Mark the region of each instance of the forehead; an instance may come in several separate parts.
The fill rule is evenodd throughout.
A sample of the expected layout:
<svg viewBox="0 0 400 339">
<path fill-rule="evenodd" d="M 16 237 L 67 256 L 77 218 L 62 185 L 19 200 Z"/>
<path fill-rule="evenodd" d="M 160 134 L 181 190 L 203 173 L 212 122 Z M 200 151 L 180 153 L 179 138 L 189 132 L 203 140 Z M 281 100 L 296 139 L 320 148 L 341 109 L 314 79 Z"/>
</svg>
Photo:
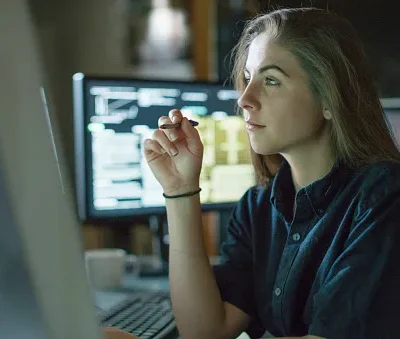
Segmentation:
<svg viewBox="0 0 400 339">
<path fill-rule="evenodd" d="M 246 63 L 246 67 L 250 72 L 254 72 L 260 67 L 269 64 L 273 64 L 278 65 L 282 68 L 291 69 L 294 67 L 298 66 L 294 56 L 286 49 L 280 46 L 276 43 L 270 40 L 270 39 L 266 33 L 263 33 L 259 35 L 251 42 Z"/>
</svg>

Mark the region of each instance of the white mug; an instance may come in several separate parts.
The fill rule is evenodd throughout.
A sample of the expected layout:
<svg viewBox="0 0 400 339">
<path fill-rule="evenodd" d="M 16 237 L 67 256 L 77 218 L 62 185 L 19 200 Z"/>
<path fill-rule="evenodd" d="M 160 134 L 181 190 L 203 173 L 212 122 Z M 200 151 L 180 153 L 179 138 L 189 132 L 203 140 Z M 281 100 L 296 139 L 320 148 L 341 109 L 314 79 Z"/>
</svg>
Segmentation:
<svg viewBox="0 0 400 339">
<path fill-rule="evenodd" d="M 103 249 L 89 250 L 85 252 L 85 263 L 87 276 L 91 286 L 95 289 L 113 289 L 121 286 L 125 271 L 125 267 L 126 261 L 130 261 L 132 264 L 136 264 L 132 262 L 135 256 L 127 256 L 125 251 L 123 249 L 111 248 L 109 249 Z"/>
</svg>

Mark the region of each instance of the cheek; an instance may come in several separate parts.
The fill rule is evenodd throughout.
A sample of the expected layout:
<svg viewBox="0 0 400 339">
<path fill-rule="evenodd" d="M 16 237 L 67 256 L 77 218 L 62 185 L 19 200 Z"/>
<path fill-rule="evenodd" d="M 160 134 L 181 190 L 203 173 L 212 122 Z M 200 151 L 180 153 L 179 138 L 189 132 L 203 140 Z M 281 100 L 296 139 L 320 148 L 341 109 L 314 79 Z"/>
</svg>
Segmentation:
<svg viewBox="0 0 400 339">
<path fill-rule="evenodd" d="M 272 133 L 276 135 L 276 137 L 288 139 L 296 139 L 299 137 L 308 136 L 314 134 L 319 128 L 323 121 L 323 116 L 318 107 L 314 103 L 313 101 L 308 99 L 303 97 L 284 98 L 277 101 L 268 108 L 270 124 Z"/>
</svg>

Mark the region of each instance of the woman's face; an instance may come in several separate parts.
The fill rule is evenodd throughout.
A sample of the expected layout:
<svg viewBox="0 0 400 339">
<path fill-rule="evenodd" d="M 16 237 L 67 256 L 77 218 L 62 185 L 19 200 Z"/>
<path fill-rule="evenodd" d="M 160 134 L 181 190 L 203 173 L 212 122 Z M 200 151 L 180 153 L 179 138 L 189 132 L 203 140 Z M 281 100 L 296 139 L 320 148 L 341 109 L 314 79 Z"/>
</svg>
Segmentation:
<svg viewBox="0 0 400 339">
<path fill-rule="evenodd" d="M 250 46 L 244 74 L 248 85 L 239 99 L 238 104 L 242 108 L 251 146 L 256 153 L 265 155 L 278 153 L 283 154 L 299 150 L 306 150 L 308 145 L 318 143 L 323 133 L 325 122 L 321 105 L 315 101 L 308 84 L 308 78 L 293 55 L 287 50 L 274 43 L 268 41 L 266 34 L 261 34 L 254 39 Z"/>
</svg>

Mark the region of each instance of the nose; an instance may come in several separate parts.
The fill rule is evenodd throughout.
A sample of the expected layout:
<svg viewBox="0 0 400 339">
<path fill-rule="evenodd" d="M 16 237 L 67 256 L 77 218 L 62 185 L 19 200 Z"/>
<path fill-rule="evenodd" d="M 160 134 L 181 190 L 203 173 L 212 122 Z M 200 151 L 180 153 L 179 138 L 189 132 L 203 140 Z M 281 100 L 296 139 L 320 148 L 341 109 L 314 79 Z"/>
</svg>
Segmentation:
<svg viewBox="0 0 400 339">
<path fill-rule="evenodd" d="M 258 89 L 253 85 L 249 83 L 247 87 L 245 89 L 241 96 L 238 100 L 238 104 L 242 109 L 247 111 L 250 112 L 255 112 L 261 109 L 261 104 L 259 100 L 259 89 Z"/>
</svg>

